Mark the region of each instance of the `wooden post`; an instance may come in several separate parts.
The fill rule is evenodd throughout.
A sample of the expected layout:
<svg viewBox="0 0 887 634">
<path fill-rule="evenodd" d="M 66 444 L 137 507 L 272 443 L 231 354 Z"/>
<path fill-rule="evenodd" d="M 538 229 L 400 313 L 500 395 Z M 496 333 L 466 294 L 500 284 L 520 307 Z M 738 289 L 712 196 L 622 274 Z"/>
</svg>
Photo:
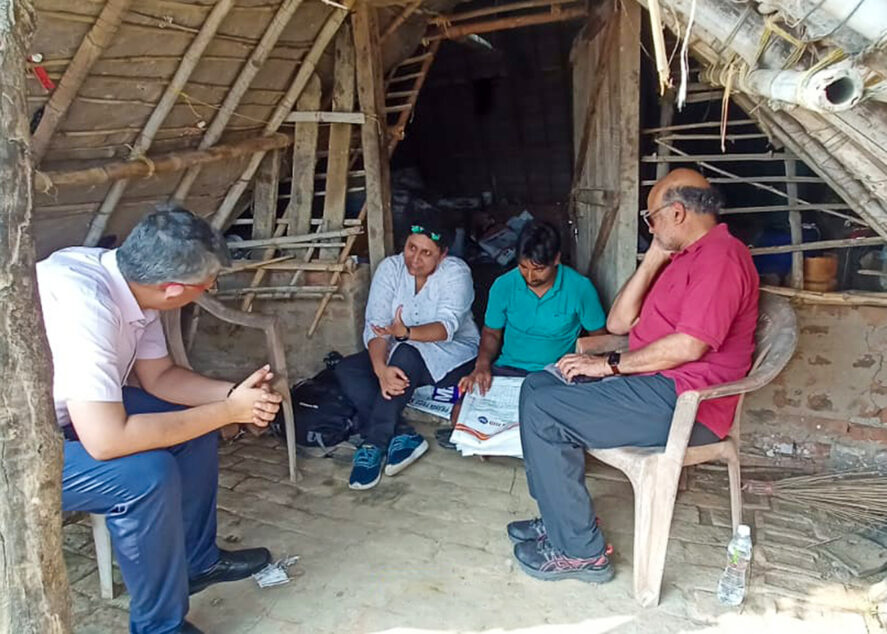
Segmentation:
<svg viewBox="0 0 887 634">
<path fill-rule="evenodd" d="M 253 216 L 252 235 L 253 239 L 262 239 L 271 238 L 276 227 L 278 196 L 278 189 L 280 177 L 280 153 L 277 149 L 265 155 L 257 175 L 253 195 Z"/>
<path fill-rule="evenodd" d="M 378 29 L 375 11 L 365 0 L 360 0 L 352 17 L 357 61 L 357 79 L 360 107 L 367 117 L 367 121 L 362 127 L 362 143 L 367 193 L 366 206 L 370 264 L 372 273 L 385 257 L 393 252 L 393 230 L 392 223 L 386 124 L 384 87 Z"/>
<path fill-rule="evenodd" d="M 292 169 L 291 196 L 283 217 L 288 223 L 289 227 L 288 231 L 289 235 L 300 235 L 310 232 L 314 186 L 314 179 L 316 163 L 319 126 L 316 122 L 296 123 L 294 127 L 294 141 L 292 155 Z M 314 74 L 297 103 L 297 110 L 315 110 L 320 107 L 321 97 L 321 86 L 319 78 Z"/>
<path fill-rule="evenodd" d="M 3 97 L 0 101 L 0 299 L 0 457 L 0 631 L 18 634 L 60 634 L 71 631 L 68 579 L 62 553 L 61 513 L 62 439 L 57 427 L 52 396 L 52 367 L 36 287 L 34 239 L 31 231 L 32 209 L 32 167 L 29 154 L 29 125 L 25 81 L 27 71 L 25 60 L 30 45 L 36 14 L 29 0 L 0 0 L 0 79 Z"/>
<path fill-rule="evenodd" d="M 786 192 L 789 197 L 788 203 L 789 207 L 798 207 L 798 184 L 790 180 L 796 176 L 796 162 L 793 158 L 785 161 L 785 175 L 790 179 L 786 183 Z M 792 253 L 791 286 L 796 289 L 804 289 L 804 256 L 802 251 Z M 803 241 L 803 234 L 801 213 L 793 209 L 789 211 L 789 221 L 792 245 L 800 245 Z"/>
<path fill-rule="evenodd" d="M 348 182 L 352 128 L 351 124 L 337 123 L 330 125 L 323 218 L 327 229 L 334 230 L 341 228 L 344 222 Z M 355 86 L 355 52 L 350 27 L 346 22 L 340 29 L 336 37 L 335 52 L 334 78 L 332 96 L 332 110 L 339 112 L 351 112 L 354 106 Z M 333 258 L 338 255 L 337 251 L 321 250 L 320 258 Z"/>
<path fill-rule="evenodd" d="M 94 64 L 113 39 L 123 18 L 133 0 L 108 0 L 102 10 L 93 26 L 84 38 L 58 85 L 45 106 L 43 115 L 31 140 L 31 159 L 34 166 L 39 165 L 57 128 L 62 121 Z M 2 4 L 12 4 L 6 1 Z"/>
</svg>

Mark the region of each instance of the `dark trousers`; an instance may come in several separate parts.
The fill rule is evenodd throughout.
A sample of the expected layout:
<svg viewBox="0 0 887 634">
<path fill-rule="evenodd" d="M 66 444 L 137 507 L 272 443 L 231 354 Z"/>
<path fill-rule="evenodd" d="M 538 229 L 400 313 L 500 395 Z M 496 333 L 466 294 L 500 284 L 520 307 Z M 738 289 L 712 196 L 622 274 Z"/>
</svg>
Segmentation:
<svg viewBox="0 0 887 634">
<path fill-rule="evenodd" d="M 520 397 L 520 434 L 530 493 L 537 502 L 550 540 L 555 547 L 573 557 L 584 558 L 598 556 L 605 548 L 604 538 L 595 525 L 595 510 L 585 482 L 585 448 L 642 447 L 665 446 L 677 398 L 674 382 L 661 375 L 620 377 L 597 382 L 567 385 L 547 372 L 530 374 L 523 384 Z M 697 423 L 691 437 L 691 446 L 719 441 L 714 433 Z"/>
<path fill-rule="evenodd" d="M 427 385 L 439 387 L 453 387 L 473 369 L 474 359 L 452 370 L 440 381 L 435 383 L 417 349 L 409 344 L 400 344 L 395 350 L 388 364 L 399 368 L 409 377 L 409 385 L 404 394 L 388 399 L 382 397 L 378 379 L 373 370 L 369 354 L 366 350 L 343 359 L 336 367 L 335 371 L 342 390 L 358 411 L 359 431 L 366 442 L 385 450 L 394 434 L 401 414 L 416 388 Z"/>
<path fill-rule="evenodd" d="M 213 432 L 171 448 L 148 451 L 105 461 L 93 459 L 79 441 L 65 440 L 64 452 L 62 506 L 65 511 L 82 511 L 105 514 L 118 564 L 130 596 L 130 631 L 136 633 L 178 632 L 189 609 L 188 579 L 208 570 L 220 558 L 216 542 L 216 499 L 218 475 L 217 433 Z M 156 398 L 139 389 L 124 388 L 123 401 L 127 414 L 167 412 L 185 409 Z"/>
</svg>

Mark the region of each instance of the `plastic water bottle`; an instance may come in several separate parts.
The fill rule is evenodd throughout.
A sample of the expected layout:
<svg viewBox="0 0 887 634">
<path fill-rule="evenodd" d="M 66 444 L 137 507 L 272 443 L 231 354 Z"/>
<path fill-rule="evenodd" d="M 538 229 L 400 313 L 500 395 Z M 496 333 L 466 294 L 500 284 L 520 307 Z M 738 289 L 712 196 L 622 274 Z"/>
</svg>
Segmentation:
<svg viewBox="0 0 887 634">
<path fill-rule="evenodd" d="M 752 544 L 749 525 L 739 525 L 727 548 L 728 556 L 728 563 L 719 581 L 717 591 L 718 599 L 723 605 L 736 606 L 741 604 L 745 596 L 749 565 L 752 555 Z"/>
</svg>

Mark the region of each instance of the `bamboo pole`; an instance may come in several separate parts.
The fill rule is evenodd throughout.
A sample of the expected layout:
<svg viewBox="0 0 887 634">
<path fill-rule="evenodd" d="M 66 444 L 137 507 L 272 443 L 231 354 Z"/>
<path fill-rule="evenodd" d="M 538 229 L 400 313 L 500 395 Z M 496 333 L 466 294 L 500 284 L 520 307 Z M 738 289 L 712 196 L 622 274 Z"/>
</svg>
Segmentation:
<svg viewBox="0 0 887 634">
<path fill-rule="evenodd" d="M 336 260 L 316 260 L 307 262 L 293 261 L 295 254 L 273 258 L 269 260 L 249 262 L 244 264 L 239 263 L 229 268 L 222 270 L 219 275 L 222 276 L 257 270 L 279 271 L 344 272 L 348 271 L 354 267 L 347 263 L 341 264 Z"/>
<path fill-rule="evenodd" d="M 440 20 L 447 24 L 469 20 L 474 18 L 534 8 L 547 7 L 552 7 L 564 4 L 572 4 L 577 2 L 577 0 L 527 0 L 523 1 L 505 4 L 464 12 L 442 16 Z"/>
<path fill-rule="evenodd" d="M 389 159 L 393 152 L 399 141 L 404 138 L 406 126 L 409 120 L 412 108 L 414 107 L 440 46 L 440 40 L 431 43 L 427 54 L 429 56 L 424 59 L 412 88 L 410 97 L 407 102 L 410 106 L 410 110 L 399 113 L 397 122 L 392 127 L 388 129 L 388 147 Z M 390 83 L 391 75 L 388 79 Z"/>
<path fill-rule="evenodd" d="M 404 9 L 386 28 L 380 37 L 380 42 L 383 42 L 393 33 L 418 9 L 422 2 L 422 0 L 413 0 L 415 1 L 407 5 Z"/>
<path fill-rule="evenodd" d="M 132 147 L 129 156 L 130 161 L 139 160 L 150 148 L 157 133 L 178 99 L 180 93 L 184 88 L 222 22 L 234 5 L 234 0 L 220 0 L 214 7 L 204 22 L 198 34 L 191 43 L 182 58 L 177 70 Z M 94 246 L 101 237 L 110 218 L 128 186 L 128 179 L 120 179 L 111 187 L 92 221 L 84 243 L 87 246 Z"/>
<path fill-rule="evenodd" d="M 880 306 L 887 307 L 887 293 L 857 292 L 818 292 L 799 289 L 762 285 L 760 291 L 814 304 L 862 306 Z"/>
<path fill-rule="evenodd" d="M 664 96 L 666 92 L 671 85 L 670 69 L 665 45 L 659 0 L 648 0 L 648 10 L 650 18 L 651 29 L 656 67 L 659 83 L 660 95 Z"/>
<path fill-rule="evenodd" d="M 641 131 L 642 134 L 652 134 L 664 132 L 669 132 L 685 130 L 691 130 L 709 128 L 715 128 L 720 127 L 722 121 L 707 121 L 685 124 L 676 124 L 656 127 L 646 128 Z M 758 125 L 754 119 L 746 119 L 744 120 L 729 121 L 728 126 Z"/>
<path fill-rule="evenodd" d="M 318 34 L 311 48 L 302 61 L 290 87 L 276 108 L 265 127 L 264 134 L 269 135 L 277 131 L 299 97 L 315 71 L 317 62 L 347 16 L 356 0 L 345 0 L 345 9 L 334 8 Z M 252 158 L 240 177 L 228 191 L 213 219 L 213 225 L 218 228 L 225 227 L 238 200 L 248 186 L 265 153 L 257 152 Z"/>
<path fill-rule="evenodd" d="M 887 243 L 887 238 L 878 236 L 876 237 L 870 237 L 828 240 L 799 244 L 784 245 L 768 247 L 751 248 L 750 252 L 753 256 L 758 255 L 762 255 L 786 253 L 792 253 L 802 251 L 834 249 L 835 248 L 850 248 L 864 246 L 882 245 Z"/>
<path fill-rule="evenodd" d="M 268 287 L 248 287 L 233 289 L 227 289 L 223 291 L 219 291 L 214 295 L 222 295 L 228 297 L 237 297 L 249 294 L 268 293 L 292 293 L 297 294 L 301 292 L 322 293 L 335 292 L 339 288 L 335 286 L 270 286 Z"/>
<path fill-rule="evenodd" d="M 41 120 L 31 138 L 30 145 L 32 164 L 37 167 L 46 153 L 53 135 L 65 116 L 85 80 L 89 75 L 92 67 L 113 39 L 125 14 L 133 0 L 108 0 L 92 27 L 82 41 L 74 57 L 45 106 Z"/>
<path fill-rule="evenodd" d="M 92 186 L 123 179 L 147 178 L 157 174 L 179 171 L 192 166 L 228 160 L 260 151 L 269 151 L 289 146 L 294 141 L 290 135 L 282 134 L 252 138 L 230 144 L 217 146 L 204 150 L 192 150 L 173 153 L 151 159 L 145 158 L 137 162 L 127 161 L 110 163 L 103 166 L 71 171 L 36 172 L 34 180 L 36 191 L 48 191 L 55 187 L 68 186 Z"/>
<path fill-rule="evenodd" d="M 442 27 L 439 32 L 429 35 L 426 39 L 431 41 L 445 39 L 459 39 L 471 35 L 507 30 L 529 26 L 561 22 L 578 19 L 589 15 L 584 6 L 528 15 L 518 16 L 471 24 L 466 24 L 454 27 Z"/>
<path fill-rule="evenodd" d="M 235 250 L 270 247 L 283 247 L 320 240 L 339 238 L 343 238 L 351 236 L 361 235 L 363 232 L 363 227 L 351 227 L 332 231 L 319 232 L 296 236 L 285 236 L 263 239 L 236 241 L 228 242 L 228 248 Z"/>
<path fill-rule="evenodd" d="M 277 42 L 280 36 L 303 0 L 284 0 L 247 60 L 218 111 L 204 134 L 198 147 L 200 149 L 206 149 L 215 144 L 221 136 L 243 97 Z M 199 165 L 195 165 L 186 172 L 172 196 L 173 200 L 184 201 L 199 174 L 201 169 Z"/>
</svg>

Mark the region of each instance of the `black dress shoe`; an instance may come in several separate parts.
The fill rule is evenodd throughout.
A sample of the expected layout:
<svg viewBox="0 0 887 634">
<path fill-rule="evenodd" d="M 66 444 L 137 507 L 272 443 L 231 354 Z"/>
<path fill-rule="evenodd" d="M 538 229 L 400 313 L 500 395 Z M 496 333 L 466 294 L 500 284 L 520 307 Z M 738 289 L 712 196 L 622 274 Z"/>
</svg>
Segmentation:
<svg viewBox="0 0 887 634">
<path fill-rule="evenodd" d="M 208 570 L 189 580 L 189 594 L 194 594 L 215 583 L 239 580 L 246 578 L 265 567 L 271 560 L 271 554 L 267 548 L 255 548 L 236 551 L 227 551 L 220 549 L 220 556 L 218 561 Z"/>
<path fill-rule="evenodd" d="M 179 634 L 203 634 L 203 631 L 198 628 L 189 622 L 185 621 L 182 626 L 183 627 L 179 630 Z"/>
</svg>

